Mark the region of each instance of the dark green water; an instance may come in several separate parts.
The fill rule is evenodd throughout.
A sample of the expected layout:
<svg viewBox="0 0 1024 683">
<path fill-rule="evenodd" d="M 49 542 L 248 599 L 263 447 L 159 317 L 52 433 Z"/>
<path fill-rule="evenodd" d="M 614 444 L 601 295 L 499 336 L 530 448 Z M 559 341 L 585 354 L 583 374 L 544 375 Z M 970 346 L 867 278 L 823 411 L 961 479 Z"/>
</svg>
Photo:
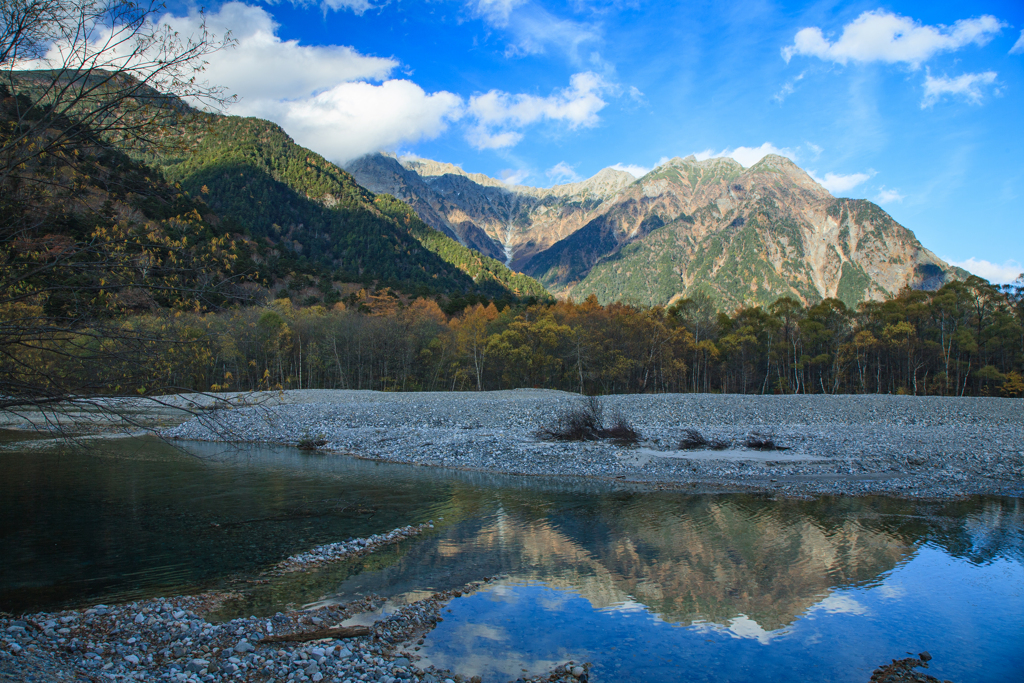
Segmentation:
<svg viewBox="0 0 1024 683">
<path fill-rule="evenodd" d="M 242 587 L 245 593 L 220 615 L 269 614 L 288 606 L 346 600 L 373 591 L 399 602 L 486 576 L 504 576 L 485 590 L 455 600 L 422 650 L 435 664 L 501 681 L 570 659 L 594 662 L 594 680 L 808 680 L 867 681 L 873 667 L 927 649 L 935 658 L 931 674 L 957 681 L 1019 681 L 1024 662 L 1024 510 L 1018 499 L 978 499 L 942 505 L 868 498 L 777 501 L 757 496 L 706 496 L 646 492 L 591 483 L 487 475 L 372 463 L 344 457 L 305 454 L 292 449 L 232 449 L 192 444 L 186 452 L 149 439 L 54 451 L 0 451 L 0 609 L 18 612 L 174 594 L 212 587 Z M 265 585 L 243 583 L 279 560 L 318 544 L 430 520 L 437 522 L 432 532 L 358 560 L 277 578 Z"/>
</svg>

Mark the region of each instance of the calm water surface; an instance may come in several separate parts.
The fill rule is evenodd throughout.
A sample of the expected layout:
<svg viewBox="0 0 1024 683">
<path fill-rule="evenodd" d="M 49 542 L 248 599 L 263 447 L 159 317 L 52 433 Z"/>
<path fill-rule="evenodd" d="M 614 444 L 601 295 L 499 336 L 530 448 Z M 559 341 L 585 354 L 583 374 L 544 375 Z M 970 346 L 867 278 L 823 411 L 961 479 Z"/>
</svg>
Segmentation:
<svg viewBox="0 0 1024 683">
<path fill-rule="evenodd" d="M 454 600 L 420 652 L 436 665 L 501 682 L 569 660 L 593 662 L 593 680 L 867 681 L 873 668 L 889 660 L 927 649 L 934 657 L 931 675 L 958 681 L 1021 681 L 1024 668 L 1024 510 L 1019 499 L 980 499 L 939 505 L 878 499 L 779 501 L 760 496 L 653 493 L 591 483 L 487 475 L 384 464 L 270 448 L 233 449 L 196 443 L 177 449 L 143 438 L 62 450 L 0 450 L 0 610 L 27 611 L 174 594 L 214 587 L 246 588 L 219 616 L 269 614 L 284 608 L 346 600 L 371 592 L 389 597 L 395 605 L 487 576 L 502 577 L 481 591 Z M 244 582 L 280 559 L 318 544 L 377 532 L 434 519 L 434 532 L 356 560 L 255 585 Z"/>
</svg>

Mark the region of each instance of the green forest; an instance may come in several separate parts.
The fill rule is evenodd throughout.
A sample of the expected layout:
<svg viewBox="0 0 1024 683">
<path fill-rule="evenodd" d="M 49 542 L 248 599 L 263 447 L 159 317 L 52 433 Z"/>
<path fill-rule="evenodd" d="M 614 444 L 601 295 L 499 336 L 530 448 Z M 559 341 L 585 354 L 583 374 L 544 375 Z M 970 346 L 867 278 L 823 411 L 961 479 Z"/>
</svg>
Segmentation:
<svg viewBox="0 0 1024 683">
<path fill-rule="evenodd" d="M 361 302 L 301 307 L 284 298 L 263 306 L 204 313 L 175 312 L 126 317 L 121 323 L 133 330 L 132 338 L 155 340 L 139 347 L 119 347 L 116 340 L 105 340 L 104 361 L 117 379 L 107 392 L 144 394 L 155 388 L 189 391 L 240 391 L 309 388 L 367 389 L 389 391 L 461 391 L 542 387 L 590 394 L 676 392 L 838 394 L 842 393 L 1024 397 L 1024 280 L 1002 288 L 973 277 L 932 292 L 907 290 L 889 301 L 865 303 L 855 310 L 832 298 L 808 307 L 788 298 L 731 314 L 718 312 L 710 298 L 699 296 L 665 308 L 644 308 L 620 304 L 600 305 L 593 296 L 586 301 L 504 305 L 481 301 L 449 315 L 432 298 L 405 301 L 391 293 L 361 293 Z M 60 364 L 60 374 L 82 373 L 82 385 L 96 385 L 90 356 L 35 349 L 29 364 Z"/>
</svg>

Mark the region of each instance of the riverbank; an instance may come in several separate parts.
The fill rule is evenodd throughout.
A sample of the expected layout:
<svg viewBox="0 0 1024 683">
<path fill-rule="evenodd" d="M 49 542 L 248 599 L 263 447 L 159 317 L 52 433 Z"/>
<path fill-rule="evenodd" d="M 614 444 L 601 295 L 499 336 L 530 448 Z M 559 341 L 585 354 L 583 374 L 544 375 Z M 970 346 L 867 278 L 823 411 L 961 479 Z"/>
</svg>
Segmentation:
<svg viewBox="0 0 1024 683">
<path fill-rule="evenodd" d="M 451 600 L 470 594 L 490 581 L 489 577 L 456 590 L 442 591 L 384 613 L 385 599 L 370 595 L 343 605 L 320 605 L 310 609 L 280 612 L 270 617 L 250 617 L 218 622 L 214 617 L 224 602 L 236 596 L 230 593 L 209 593 L 133 602 L 114 606 L 100 604 L 90 608 L 12 617 L 0 615 L 0 680 L 27 683 L 61 681 L 174 681 L 200 683 L 241 680 L 254 683 L 281 681 L 347 683 L 370 680 L 385 683 L 456 683 L 480 681 L 419 662 L 422 639 L 442 621 L 441 612 Z M 417 528 L 405 527 L 377 536 L 349 541 L 350 551 L 340 552 L 336 544 L 290 558 L 271 571 L 302 571 L 357 554 L 368 553 L 419 532 Z M 522 680 L 579 683 L 587 681 L 587 666 L 567 661 L 544 675 Z"/>
<path fill-rule="evenodd" d="M 593 477 L 657 487 L 701 491 L 757 491 L 786 496 L 871 495 L 947 499 L 979 494 L 1024 496 L 1024 399 L 860 395 L 764 396 L 691 394 L 606 396 L 600 400 L 607 420 L 620 414 L 640 432 L 641 440 L 633 445 L 609 440 L 581 442 L 548 441 L 537 437 L 538 429 L 552 424 L 560 412 L 583 401 L 578 395 L 544 389 L 473 393 L 387 393 L 367 391 L 301 390 L 248 397 L 259 405 L 210 410 L 160 434 L 171 439 L 317 446 L 320 451 L 343 453 L 373 460 L 524 475 Z M 722 449 L 681 447 L 691 428 Z M 765 450 L 748 446 L 752 436 L 773 442 L 777 449 Z M 238 395 L 224 395 L 222 401 L 236 400 Z"/>
</svg>

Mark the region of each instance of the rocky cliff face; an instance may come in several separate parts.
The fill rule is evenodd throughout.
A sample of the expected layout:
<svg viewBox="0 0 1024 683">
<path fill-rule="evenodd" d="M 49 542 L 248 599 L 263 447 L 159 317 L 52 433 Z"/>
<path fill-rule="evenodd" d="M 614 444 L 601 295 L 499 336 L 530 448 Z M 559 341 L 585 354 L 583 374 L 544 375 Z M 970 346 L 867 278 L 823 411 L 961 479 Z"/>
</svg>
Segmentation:
<svg viewBox="0 0 1024 683">
<path fill-rule="evenodd" d="M 790 295 L 806 303 L 833 296 L 852 306 L 866 299 L 881 299 L 906 287 L 935 288 L 966 273 L 941 261 L 879 207 L 865 200 L 836 199 L 789 159 L 770 154 L 748 169 L 731 159 L 673 158 L 636 181 L 629 173 L 607 168 L 586 181 L 544 189 L 513 185 L 434 161 L 371 155 L 348 166 L 359 182 L 374 192 L 389 192 L 412 204 L 424 220 L 486 254 L 503 258 L 515 269 L 540 279 L 553 293 L 581 298 L 594 294 L 603 302 L 622 300 L 658 306 L 703 289 L 713 294 L 723 308 L 770 303 L 780 296 Z"/>
<path fill-rule="evenodd" d="M 636 179 L 628 173 L 607 168 L 585 181 L 545 188 L 510 185 L 481 174 L 470 174 L 453 165 L 424 159 L 408 158 L 399 159 L 385 154 L 373 154 L 352 162 L 346 167 L 364 187 L 374 192 L 390 193 L 410 203 L 425 222 L 496 258 L 501 258 L 518 271 L 531 256 L 542 251 L 581 228 L 604 203 Z"/>
</svg>

